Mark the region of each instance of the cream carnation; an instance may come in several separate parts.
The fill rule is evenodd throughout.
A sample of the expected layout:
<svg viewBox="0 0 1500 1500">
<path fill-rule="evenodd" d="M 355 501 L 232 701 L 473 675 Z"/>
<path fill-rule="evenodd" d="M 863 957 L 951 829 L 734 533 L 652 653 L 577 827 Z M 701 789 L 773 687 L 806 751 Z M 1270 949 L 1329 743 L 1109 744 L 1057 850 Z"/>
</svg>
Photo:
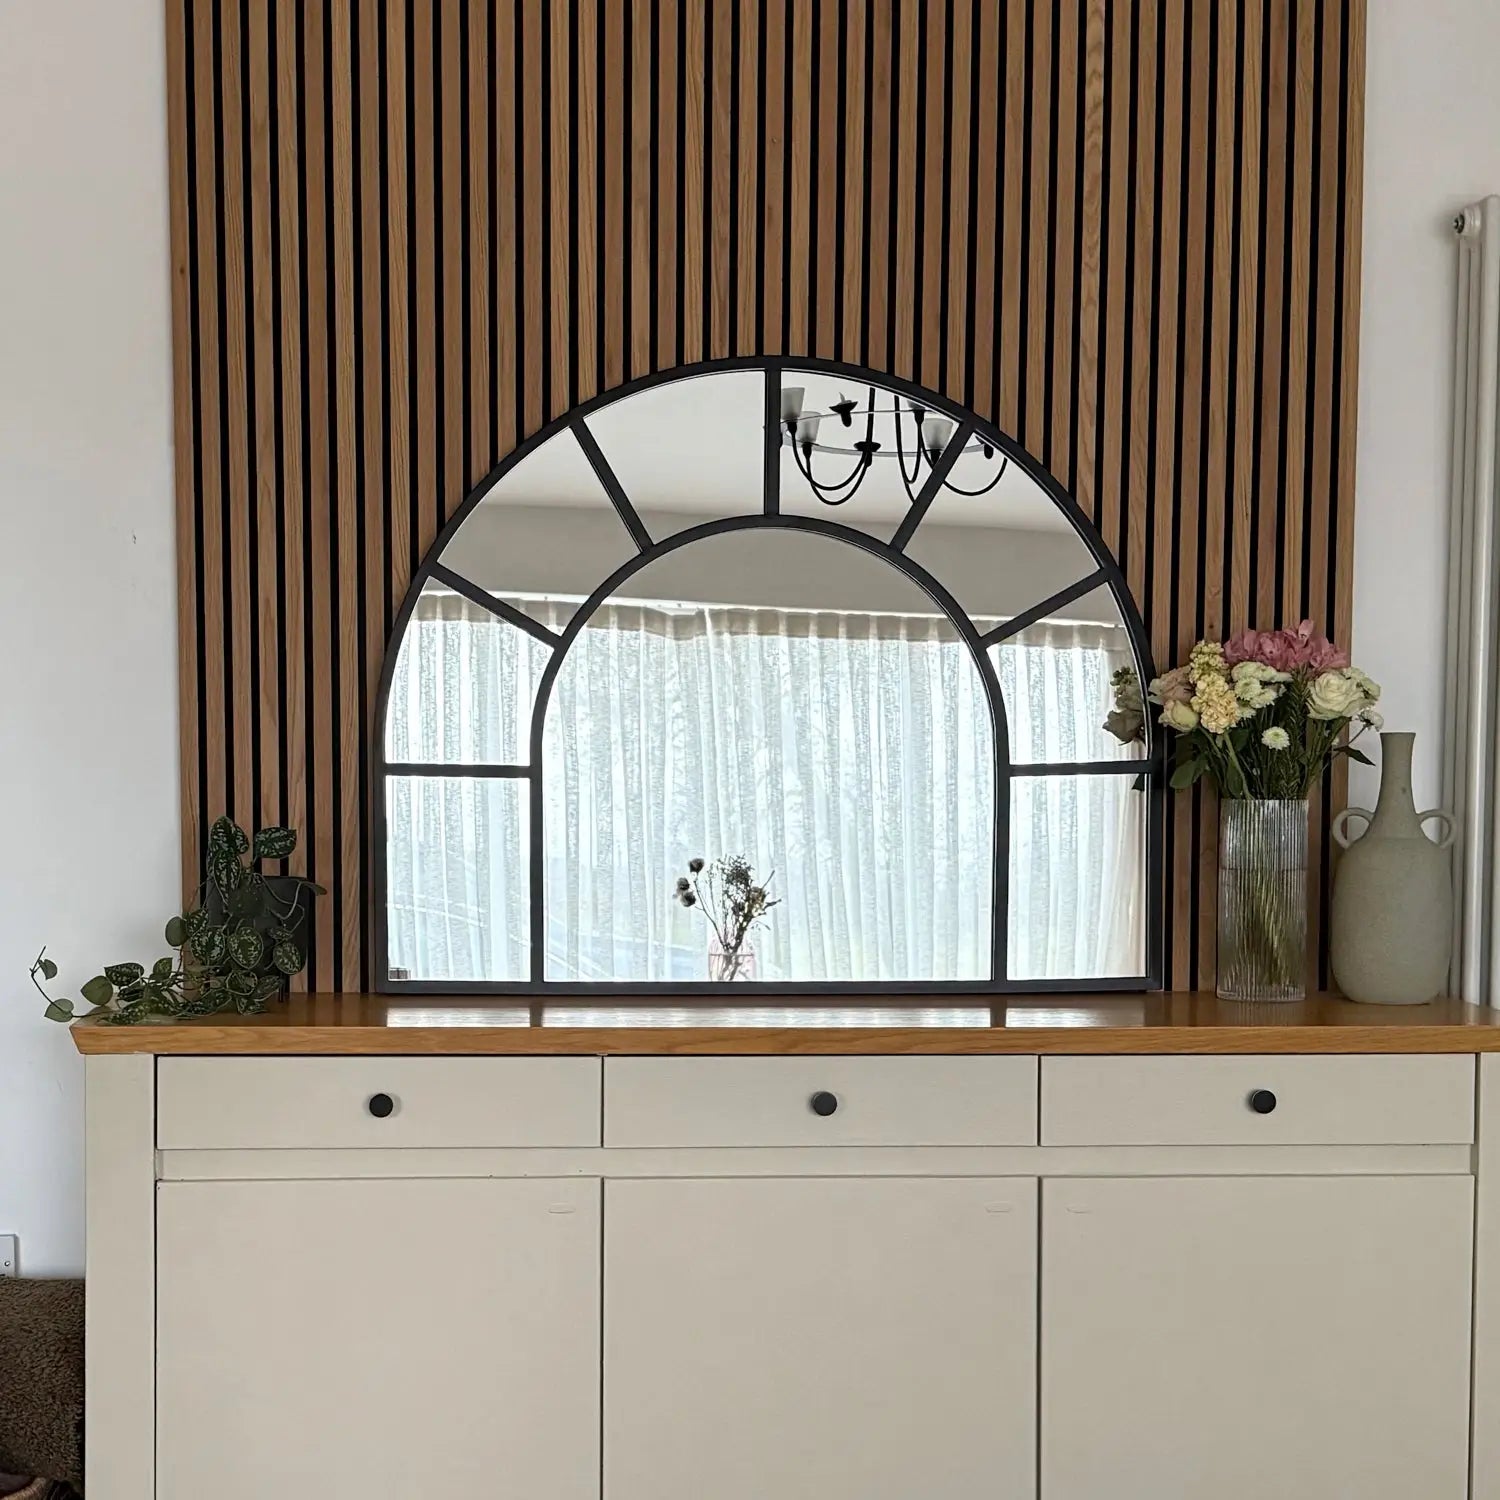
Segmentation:
<svg viewBox="0 0 1500 1500">
<path fill-rule="evenodd" d="M 1289 675 L 1259 662 L 1245 661 L 1236 664 L 1229 673 L 1236 697 L 1252 711 L 1257 711 L 1273 704 L 1282 693 L 1282 685 L 1291 679 Z"/>
</svg>

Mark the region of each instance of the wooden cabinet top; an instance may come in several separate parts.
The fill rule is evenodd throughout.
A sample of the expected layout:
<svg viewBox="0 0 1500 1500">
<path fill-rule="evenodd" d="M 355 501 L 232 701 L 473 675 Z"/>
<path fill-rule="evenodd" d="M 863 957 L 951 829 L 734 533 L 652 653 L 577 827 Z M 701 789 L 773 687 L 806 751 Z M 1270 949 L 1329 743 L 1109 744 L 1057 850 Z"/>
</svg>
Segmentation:
<svg viewBox="0 0 1500 1500">
<path fill-rule="evenodd" d="M 77 1048 L 86 1054 L 394 1054 L 467 1055 L 1040 1053 L 1044 1054 L 1463 1053 L 1500 1050 L 1500 1011 L 1445 1000 L 1411 1008 L 1361 1005 L 1323 996 L 1296 1004 L 1236 1004 L 1203 993 L 1023 996 L 992 1005 L 993 996 L 895 996 L 868 1003 L 815 1001 L 730 1005 L 701 1001 L 614 1003 L 589 996 L 530 1004 L 499 997 L 396 997 L 354 994 L 298 995 L 264 1015 L 121 1027 L 79 1021 L 72 1029 Z"/>
</svg>

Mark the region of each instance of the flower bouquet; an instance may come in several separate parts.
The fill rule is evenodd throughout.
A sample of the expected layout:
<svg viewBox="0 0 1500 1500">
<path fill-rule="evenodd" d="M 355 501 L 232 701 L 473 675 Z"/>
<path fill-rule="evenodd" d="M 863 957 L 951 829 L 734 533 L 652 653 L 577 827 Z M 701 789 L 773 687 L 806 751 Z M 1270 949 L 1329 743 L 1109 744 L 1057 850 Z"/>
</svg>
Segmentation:
<svg viewBox="0 0 1500 1500">
<path fill-rule="evenodd" d="M 1306 932 L 1307 795 L 1339 756 L 1370 763 L 1353 742 L 1368 729 L 1379 729 L 1379 685 L 1349 662 L 1348 656 L 1305 620 L 1295 627 L 1274 631 L 1247 630 L 1225 643 L 1199 641 L 1185 663 L 1150 682 L 1147 697 L 1159 710 L 1159 721 L 1177 737 L 1171 787 L 1182 790 L 1207 777 L 1220 793 L 1218 994 L 1224 999 L 1291 1000 L 1303 998 Z M 1145 709 L 1132 679 L 1116 678 L 1115 709 L 1104 726 L 1122 739 L 1143 734 Z"/>
</svg>

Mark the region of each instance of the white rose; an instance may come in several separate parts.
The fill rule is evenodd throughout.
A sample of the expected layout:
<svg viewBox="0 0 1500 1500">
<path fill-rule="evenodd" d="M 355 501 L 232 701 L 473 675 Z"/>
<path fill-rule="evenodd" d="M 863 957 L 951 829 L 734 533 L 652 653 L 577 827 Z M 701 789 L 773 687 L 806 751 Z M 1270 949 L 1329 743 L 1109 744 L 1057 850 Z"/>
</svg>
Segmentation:
<svg viewBox="0 0 1500 1500">
<path fill-rule="evenodd" d="M 1346 669 L 1335 669 L 1323 673 L 1312 682 L 1308 694 L 1308 716 L 1315 720 L 1329 721 L 1347 719 L 1357 714 L 1366 704 L 1366 697 L 1359 684 L 1351 677 Z"/>
<path fill-rule="evenodd" d="M 1160 719 L 1161 723 L 1179 733 L 1188 733 L 1197 728 L 1199 724 L 1199 714 L 1190 704 L 1173 701 L 1164 706 Z"/>
</svg>

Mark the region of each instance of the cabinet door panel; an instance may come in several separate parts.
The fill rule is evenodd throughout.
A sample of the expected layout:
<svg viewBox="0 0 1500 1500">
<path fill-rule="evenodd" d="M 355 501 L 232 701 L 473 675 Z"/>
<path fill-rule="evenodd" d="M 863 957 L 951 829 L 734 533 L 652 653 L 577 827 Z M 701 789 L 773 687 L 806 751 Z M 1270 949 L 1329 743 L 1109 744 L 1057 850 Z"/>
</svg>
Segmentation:
<svg viewBox="0 0 1500 1500">
<path fill-rule="evenodd" d="M 318 1495 L 329 1500 L 444 1493 L 526 1500 L 598 1500 L 599 1182 L 433 1180 L 171 1183 L 161 1186 L 158 1207 L 158 1500 L 262 1500 L 269 1495 Z"/>
<path fill-rule="evenodd" d="M 1472 1187 L 1471 1178 L 1098 1179 L 1048 1182 L 1043 1194 L 1041 1491 L 1051 1500 L 1161 1500 L 1165 1496 L 1210 1496 L 1217 1500 L 1462 1500 L 1466 1495 Z"/>
<path fill-rule="evenodd" d="M 605 1316 L 605 1500 L 764 1500 L 771 1496 L 817 1496 L 819 1500 L 1003 1500 L 1035 1492 L 1036 1186 L 1031 1179 L 754 1180 L 611 1181 L 606 1187 Z"/>
</svg>

